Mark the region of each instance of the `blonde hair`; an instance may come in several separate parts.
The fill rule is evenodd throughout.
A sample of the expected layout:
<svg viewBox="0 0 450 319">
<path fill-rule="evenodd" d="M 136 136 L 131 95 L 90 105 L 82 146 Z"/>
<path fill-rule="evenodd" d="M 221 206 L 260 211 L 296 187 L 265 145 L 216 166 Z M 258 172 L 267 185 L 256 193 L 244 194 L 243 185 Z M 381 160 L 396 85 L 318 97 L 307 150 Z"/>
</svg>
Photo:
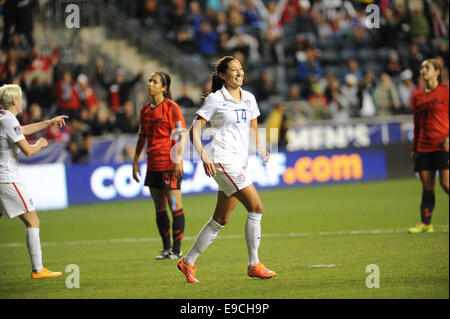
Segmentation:
<svg viewBox="0 0 450 319">
<path fill-rule="evenodd" d="M 21 87 L 15 84 L 6 84 L 0 87 L 0 106 L 4 108 L 8 108 L 13 104 L 13 100 L 18 100 L 22 95 Z"/>
</svg>

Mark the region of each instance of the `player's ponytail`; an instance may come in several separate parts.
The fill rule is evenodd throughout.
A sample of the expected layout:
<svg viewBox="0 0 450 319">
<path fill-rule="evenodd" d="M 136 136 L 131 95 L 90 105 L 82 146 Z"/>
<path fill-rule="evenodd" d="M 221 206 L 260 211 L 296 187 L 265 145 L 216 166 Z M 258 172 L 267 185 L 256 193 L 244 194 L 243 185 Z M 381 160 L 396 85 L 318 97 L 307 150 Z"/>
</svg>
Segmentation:
<svg viewBox="0 0 450 319">
<path fill-rule="evenodd" d="M 219 75 L 220 73 L 225 74 L 227 70 L 228 66 L 228 63 L 233 60 L 235 60 L 235 58 L 231 56 L 224 56 L 217 61 L 215 65 L 215 70 L 210 76 L 212 80 L 211 91 L 207 92 L 205 96 L 202 96 L 202 98 L 205 98 L 208 94 L 213 93 L 221 89 L 222 87 L 225 83 L 223 79 L 221 79 Z"/>
<path fill-rule="evenodd" d="M 170 76 L 167 73 L 160 71 L 155 73 L 160 76 L 162 86 L 166 86 L 168 88 L 163 92 L 164 97 L 171 99 L 172 99 L 172 97 L 170 89 L 171 80 Z"/>
</svg>

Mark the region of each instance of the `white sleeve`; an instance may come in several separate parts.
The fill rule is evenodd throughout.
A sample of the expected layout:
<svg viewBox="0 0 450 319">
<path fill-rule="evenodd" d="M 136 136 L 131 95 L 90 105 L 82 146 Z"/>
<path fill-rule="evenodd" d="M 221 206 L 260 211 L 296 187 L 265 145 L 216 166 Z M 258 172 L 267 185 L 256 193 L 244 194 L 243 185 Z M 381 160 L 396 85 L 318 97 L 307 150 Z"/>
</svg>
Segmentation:
<svg viewBox="0 0 450 319">
<path fill-rule="evenodd" d="M 252 114 L 250 120 L 252 120 L 258 118 L 260 115 L 260 113 L 258 105 L 255 98 L 253 94 L 251 96 Z"/>
<path fill-rule="evenodd" d="M 16 118 L 15 118 L 8 121 L 7 121 L 5 126 L 7 139 L 15 143 L 19 142 L 21 140 L 25 139 L 24 134 L 23 136 L 22 130 L 20 124 Z"/>
<path fill-rule="evenodd" d="M 207 121 L 209 121 L 212 117 L 216 111 L 217 107 L 217 102 L 215 98 L 214 93 L 210 93 L 206 98 L 202 106 L 196 113 L 196 115 L 202 118 Z"/>
</svg>

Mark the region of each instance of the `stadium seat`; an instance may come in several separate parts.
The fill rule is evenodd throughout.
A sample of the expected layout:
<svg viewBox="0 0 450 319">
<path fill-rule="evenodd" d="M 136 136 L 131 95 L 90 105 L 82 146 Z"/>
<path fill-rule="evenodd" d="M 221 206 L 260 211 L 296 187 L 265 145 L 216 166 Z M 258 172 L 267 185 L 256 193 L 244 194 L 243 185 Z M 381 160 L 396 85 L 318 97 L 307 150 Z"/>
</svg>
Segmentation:
<svg viewBox="0 0 450 319">
<path fill-rule="evenodd" d="M 318 40 L 318 47 L 322 50 L 324 51 L 332 49 L 333 50 L 339 49 L 338 48 L 338 46 L 334 38 L 332 37 L 325 37 Z"/>
<path fill-rule="evenodd" d="M 342 62 L 346 62 L 350 59 L 356 59 L 358 58 L 356 49 L 351 48 L 347 48 L 340 51 L 340 55 Z"/>
<path fill-rule="evenodd" d="M 386 62 L 391 54 L 393 53 L 391 52 L 396 52 L 391 48 L 383 47 L 379 47 L 376 52 L 377 56 L 377 60 L 381 63 L 386 63 Z"/>
<path fill-rule="evenodd" d="M 368 62 L 371 61 L 376 61 L 377 57 L 377 53 L 372 49 L 368 48 L 363 48 L 359 50 L 358 49 L 357 57 L 359 62 L 363 64 Z"/>
<path fill-rule="evenodd" d="M 326 64 L 330 64 L 337 63 L 340 61 L 340 57 L 338 51 L 334 49 L 328 49 L 322 51 L 322 62 Z"/>
</svg>

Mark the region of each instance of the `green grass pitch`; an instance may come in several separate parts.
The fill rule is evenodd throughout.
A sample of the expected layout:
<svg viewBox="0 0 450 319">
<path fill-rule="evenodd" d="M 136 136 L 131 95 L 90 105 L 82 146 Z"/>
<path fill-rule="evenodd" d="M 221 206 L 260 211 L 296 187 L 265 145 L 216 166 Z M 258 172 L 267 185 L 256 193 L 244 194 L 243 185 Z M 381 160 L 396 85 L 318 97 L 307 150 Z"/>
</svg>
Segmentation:
<svg viewBox="0 0 450 319">
<path fill-rule="evenodd" d="M 154 257 L 162 248 L 156 226 L 154 209 L 151 200 L 70 207 L 59 211 L 38 212 L 41 222 L 41 237 L 44 263 L 49 269 L 64 272 L 62 277 L 43 280 L 30 280 L 30 263 L 25 243 L 24 226 L 19 219 L 0 218 L 0 299 L 21 298 L 71 298 L 228 299 L 302 299 L 342 298 L 361 299 L 384 298 L 449 298 L 449 198 L 437 185 L 436 194 L 436 206 L 433 218 L 436 232 L 431 234 L 409 235 L 406 230 L 420 219 L 418 209 L 421 193 L 420 181 L 413 178 L 386 181 L 259 191 L 265 207 L 262 223 L 263 234 L 259 253 L 261 261 L 278 273 L 276 278 L 267 281 L 246 276 L 247 252 L 244 236 L 245 210 L 239 205 L 216 240 L 197 260 L 199 284 L 190 285 L 176 268 L 176 260 L 157 261 Z M 211 216 L 215 205 L 216 195 L 184 196 L 186 223 L 183 251 L 187 253 L 200 229 Z M 380 288 L 366 288 L 366 266 L 375 263 L 379 268 Z M 80 288 L 66 288 L 66 280 L 71 273 L 65 271 L 68 264 L 77 264 L 80 270 Z"/>
</svg>

